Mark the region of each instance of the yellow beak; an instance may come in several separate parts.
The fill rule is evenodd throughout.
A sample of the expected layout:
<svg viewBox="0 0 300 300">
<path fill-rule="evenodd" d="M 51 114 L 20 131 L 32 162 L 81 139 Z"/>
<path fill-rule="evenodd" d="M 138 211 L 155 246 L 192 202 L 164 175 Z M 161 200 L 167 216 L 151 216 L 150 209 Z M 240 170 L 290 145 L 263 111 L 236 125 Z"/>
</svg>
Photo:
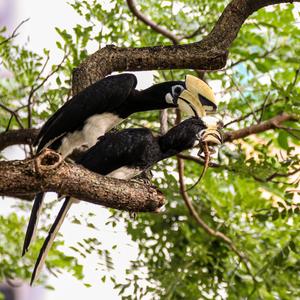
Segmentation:
<svg viewBox="0 0 300 300">
<path fill-rule="evenodd" d="M 187 74 L 186 77 L 185 82 L 186 88 L 197 100 L 206 112 L 207 113 L 213 113 L 216 111 L 217 107 L 217 102 L 213 91 L 205 82 L 198 78 L 192 75 Z"/>
<path fill-rule="evenodd" d="M 222 144 L 222 136 L 219 130 L 218 131 L 216 127 L 208 127 L 204 132 L 201 137 L 202 138 L 202 142 L 206 142 L 209 144 L 214 145 L 218 145 Z"/>
<path fill-rule="evenodd" d="M 179 96 L 179 101 L 180 99 L 185 102 L 191 107 L 193 111 L 196 116 L 201 117 L 205 116 L 205 111 L 198 98 L 196 98 L 194 94 L 187 90 L 183 90 L 181 94 Z"/>
</svg>

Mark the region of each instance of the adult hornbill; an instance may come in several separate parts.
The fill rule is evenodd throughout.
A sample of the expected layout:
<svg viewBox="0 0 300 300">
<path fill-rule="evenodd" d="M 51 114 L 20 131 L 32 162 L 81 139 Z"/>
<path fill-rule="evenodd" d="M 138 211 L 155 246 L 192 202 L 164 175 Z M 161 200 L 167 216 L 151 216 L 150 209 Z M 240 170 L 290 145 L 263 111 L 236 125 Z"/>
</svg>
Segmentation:
<svg viewBox="0 0 300 300">
<path fill-rule="evenodd" d="M 90 170 L 99 174 L 126 180 L 133 178 L 159 161 L 177 154 L 184 150 L 197 146 L 201 146 L 204 142 L 210 145 L 217 145 L 222 143 L 222 137 L 217 125 L 208 125 L 200 118 L 194 117 L 184 121 L 171 129 L 163 136 L 155 137 L 149 129 L 143 128 L 127 129 L 113 133 L 108 133 L 104 136 L 77 161 L 77 163 Z M 67 196 L 58 214 L 40 251 L 31 279 L 31 285 L 39 274 L 56 235 L 71 205 L 77 200 Z"/>
<path fill-rule="evenodd" d="M 37 148 L 37 154 L 46 147 L 55 150 L 65 157 L 72 153 L 75 148 L 85 145 L 91 147 L 96 143 L 98 138 L 120 123 L 130 115 L 136 112 L 146 111 L 174 107 L 178 107 L 189 116 L 203 116 L 207 112 L 215 112 L 217 107 L 213 92 L 207 84 L 201 80 L 191 75 L 187 75 L 184 81 L 172 81 L 156 84 L 147 89 L 140 91 L 136 90 L 137 80 L 135 75 L 126 73 L 124 74 L 110 76 L 103 79 L 90 86 L 76 95 L 66 103 L 48 119 L 41 129 L 34 144 Z M 26 253 L 30 244 L 36 228 L 39 216 L 43 203 L 44 193 L 38 193 L 35 198 L 30 218 L 25 237 L 23 248 L 22 255 Z"/>
</svg>

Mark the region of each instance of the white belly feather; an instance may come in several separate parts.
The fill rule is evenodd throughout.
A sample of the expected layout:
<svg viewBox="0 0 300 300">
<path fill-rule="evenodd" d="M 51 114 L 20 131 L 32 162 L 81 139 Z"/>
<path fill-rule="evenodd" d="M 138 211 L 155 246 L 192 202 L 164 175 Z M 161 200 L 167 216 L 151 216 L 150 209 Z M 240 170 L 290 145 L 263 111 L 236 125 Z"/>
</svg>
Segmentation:
<svg viewBox="0 0 300 300">
<path fill-rule="evenodd" d="M 87 119 L 82 129 L 68 134 L 62 139 L 62 143 L 58 151 L 65 157 L 72 153 L 73 150 L 85 144 L 88 145 L 89 148 L 96 144 L 98 138 L 123 121 L 123 119 L 111 113 L 104 113 L 102 114 L 94 115 Z"/>
<path fill-rule="evenodd" d="M 122 167 L 120 168 L 115 170 L 106 175 L 106 176 L 119 179 L 128 180 L 140 174 L 141 172 L 141 170 L 139 169 L 130 168 L 126 167 Z"/>
</svg>

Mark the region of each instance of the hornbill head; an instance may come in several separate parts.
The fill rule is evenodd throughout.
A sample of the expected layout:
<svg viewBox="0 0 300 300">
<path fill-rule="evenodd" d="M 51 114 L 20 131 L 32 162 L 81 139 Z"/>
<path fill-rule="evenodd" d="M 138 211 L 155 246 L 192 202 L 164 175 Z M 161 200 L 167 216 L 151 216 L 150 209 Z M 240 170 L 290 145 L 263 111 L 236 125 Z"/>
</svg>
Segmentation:
<svg viewBox="0 0 300 300">
<path fill-rule="evenodd" d="M 214 94 L 212 90 L 205 82 L 198 78 L 194 76 L 190 75 L 186 75 L 185 82 L 172 86 L 171 92 L 166 95 L 166 101 L 173 104 L 178 105 L 181 111 L 185 113 L 189 116 L 193 116 L 202 117 L 207 114 L 211 114 L 216 112 L 217 106 Z"/>
</svg>

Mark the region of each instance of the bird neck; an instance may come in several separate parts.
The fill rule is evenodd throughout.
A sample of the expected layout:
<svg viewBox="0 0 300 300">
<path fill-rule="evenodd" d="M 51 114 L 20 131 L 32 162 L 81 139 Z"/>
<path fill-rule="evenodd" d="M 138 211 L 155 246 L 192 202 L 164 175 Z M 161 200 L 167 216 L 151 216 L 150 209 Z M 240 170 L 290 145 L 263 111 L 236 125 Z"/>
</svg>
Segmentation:
<svg viewBox="0 0 300 300">
<path fill-rule="evenodd" d="M 125 114 L 129 115 L 136 112 L 141 112 L 146 111 L 163 109 L 173 107 L 177 107 L 177 105 L 171 103 L 167 103 L 165 98 L 167 94 L 171 92 L 172 86 L 179 84 L 183 85 L 183 81 L 172 81 L 156 84 L 142 91 L 134 90 L 128 98 L 128 99 L 122 108 L 122 112 L 125 112 Z"/>
<path fill-rule="evenodd" d="M 205 126 L 200 118 L 191 118 L 184 121 L 175 127 L 170 130 L 164 135 L 158 138 L 160 147 L 162 153 L 164 158 L 170 157 L 183 151 L 192 148 L 195 144 L 196 140 L 196 136 L 201 130 L 205 128 Z"/>
</svg>

